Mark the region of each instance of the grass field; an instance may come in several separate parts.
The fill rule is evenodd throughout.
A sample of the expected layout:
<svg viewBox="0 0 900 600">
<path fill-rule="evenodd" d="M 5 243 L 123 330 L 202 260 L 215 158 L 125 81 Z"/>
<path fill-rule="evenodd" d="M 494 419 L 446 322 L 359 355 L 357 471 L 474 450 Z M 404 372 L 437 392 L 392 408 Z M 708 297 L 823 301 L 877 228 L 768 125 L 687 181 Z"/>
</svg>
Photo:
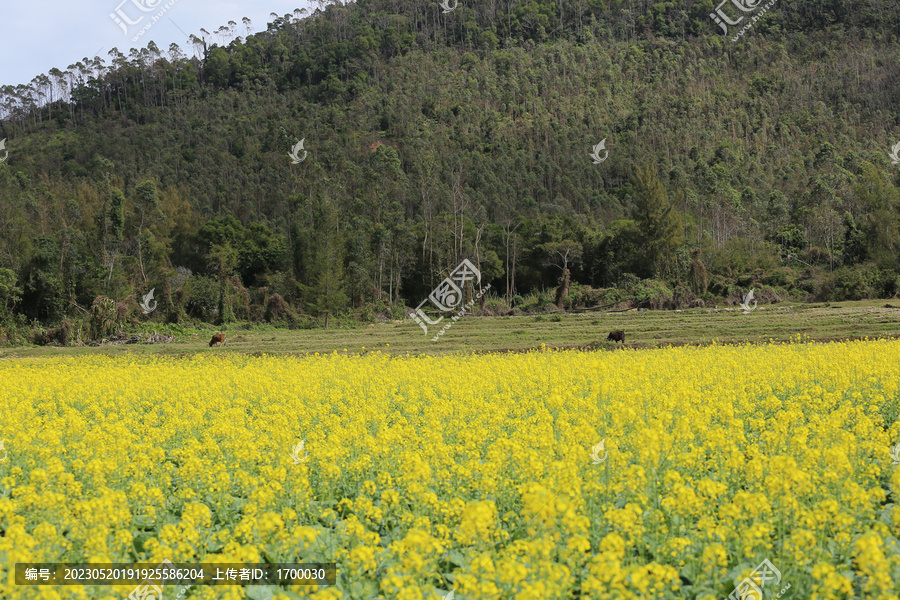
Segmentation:
<svg viewBox="0 0 900 600">
<path fill-rule="evenodd" d="M 196 331 L 169 344 L 141 344 L 87 348 L 62 348 L 34 347 L 0 348 L 0 357 L 149 353 L 171 355 L 200 352 L 281 354 L 379 351 L 392 354 L 440 354 L 466 352 L 520 351 L 544 346 L 551 348 L 611 349 L 615 345 L 603 341 L 611 330 L 625 330 L 627 347 L 642 349 L 694 344 L 788 341 L 799 336 L 812 341 L 835 341 L 851 339 L 900 337 L 900 301 L 897 308 L 885 308 L 885 300 L 834 304 L 787 304 L 762 306 L 746 315 L 736 308 L 636 312 L 620 313 L 595 313 L 510 317 L 487 317 L 465 316 L 458 321 L 435 343 L 430 339 L 446 321 L 426 334 L 411 319 L 346 328 L 292 330 L 231 325 L 221 329 Z M 228 337 L 227 347 L 208 348 L 209 339 L 215 331 L 225 331 Z"/>
</svg>

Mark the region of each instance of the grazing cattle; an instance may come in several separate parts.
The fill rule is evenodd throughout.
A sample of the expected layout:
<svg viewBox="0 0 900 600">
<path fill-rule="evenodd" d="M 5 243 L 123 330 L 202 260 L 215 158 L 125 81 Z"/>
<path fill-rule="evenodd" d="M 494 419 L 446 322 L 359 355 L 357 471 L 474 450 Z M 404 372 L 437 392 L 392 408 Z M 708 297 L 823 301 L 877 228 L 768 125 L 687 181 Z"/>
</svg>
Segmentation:
<svg viewBox="0 0 900 600">
<path fill-rule="evenodd" d="M 214 334 L 209 344 L 210 348 L 211 346 L 220 344 L 222 345 L 226 345 L 226 339 L 224 334 Z"/>
<path fill-rule="evenodd" d="M 616 343 L 620 341 L 624 344 L 625 340 L 625 336 L 624 331 L 612 331 L 609 335 L 606 341 L 612 341 Z"/>
</svg>

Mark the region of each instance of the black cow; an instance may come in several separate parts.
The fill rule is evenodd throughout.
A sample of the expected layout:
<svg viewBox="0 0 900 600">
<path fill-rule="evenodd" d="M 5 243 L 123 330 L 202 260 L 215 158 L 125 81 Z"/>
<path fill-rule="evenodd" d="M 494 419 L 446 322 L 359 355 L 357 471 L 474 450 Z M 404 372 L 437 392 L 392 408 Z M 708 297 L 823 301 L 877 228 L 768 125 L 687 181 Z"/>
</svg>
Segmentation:
<svg viewBox="0 0 900 600">
<path fill-rule="evenodd" d="M 606 341 L 612 341 L 616 343 L 620 341 L 624 344 L 625 340 L 625 335 L 624 331 L 612 331 L 609 335 Z"/>
</svg>

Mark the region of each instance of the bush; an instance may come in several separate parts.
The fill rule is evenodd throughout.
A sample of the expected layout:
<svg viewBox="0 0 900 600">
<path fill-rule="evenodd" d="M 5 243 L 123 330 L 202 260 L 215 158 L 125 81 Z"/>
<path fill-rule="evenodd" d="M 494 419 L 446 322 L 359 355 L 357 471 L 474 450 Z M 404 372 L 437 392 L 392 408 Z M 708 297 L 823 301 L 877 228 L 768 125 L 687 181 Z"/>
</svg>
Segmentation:
<svg viewBox="0 0 900 600">
<path fill-rule="evenodd" d="M 677 309 L 694 308 L 703 307 L 704 305 L 703 301 L 697 298 L 692 289 L 690 289 L 685 283 L 679 283 L 673 291 L 673 307 Z"/>
<path fill-rule="evenodd" d="M 266 301 L 266 308 L 264 316 L 265 321 L 269 323 L 280 323 L 295 327 L 297 323 L 297 315 L 293 309 L 283 298 L 280 294 L 274 292 Z"/>
<path fill-rule="evenodd" d="M 63 319 L 60 328 L 42 329 L 38 330 L 37 334 L 34 341 L 36 345 L 46 346 L 50 345 L 61 346 L 68 346 L 72 340 L 73 324 L 69 319 Z"/>
<path fill-rule="evenodd" d="M 542 290 L 543 291 L 534 292 L 525 297 L 521 305 L 516 306 L 525 312 L 537 312 L 552 305 L 554 300 L 552 291 Z"/>
<path fill-rule="evenodd" d="M 481 313 L 486 316 L 505 316 L 510 312 L 511 308 L 502 297 L 491 295 L 486 295 L 485 300 L 484 307 Z"/>
<path fill-rule="evenodd" d="M 898 294 L 898 276 L 893 271 L 884 271 L 869 265 L 857 265 L 859 266 L 841 268 L 823 276 L 819 282 L 819 286 L 816 296 L 819 301 L 849 301 L 882 298 L 892 298 Z"/>
<path fill-rule="evenodd" d="M 572 309 L 592 307 L 598 305 L 601 297 L 601 291 L 588 286 L 583 285 L 573 282 L 570 287 L 568 295 L 563 304 L 564 308 L 568 310 Z"/>
<path fill-rule="evenodd" d="M 251 315 L 250 302 L 250 292 L 242 285 L 238 276 L 234 275 L 226 282 L 225 293 L 225 307 L 229 320 L 245 321 L 249 320 Z"/>
<path fill-rule="evenodd" d="M 675 300 L 673 291 L 662 281 L 654 280 L 643 280 L 633 287 L 632 306 L 648 306 L 654 310 L 670 309 L 675 308 Z"/>
<path fill-rule="evenodd" d="M 758 279 L 761 283 L 775 287 L 779 287 L 789 289 L 795 287 L 798 281 L 798 274 L 793 268 L 787 267 L 780 267 L 766 272 Z"/>
<path fill-rule="evenodd" d="M 593 287 L 573 283 L 570 289 L 570 293 L 565 302 L 564 306 L 567 310 L 585 308 L 591 308 L 601 306 L 610 306 L 623 301 L 629 297 L 628 293 L 615 288 L 591 288 Z"/>
<path fill-rule="evenodd" d="M 119 325 L 124 314 L 124 310 L 111 299 L 104 296 L 98 296 L 93 302 L 91 306 L 90 315 L 85 334 L 88 339 L 98 341 L 111 335 Z"/>
<path fill-rule="evenodd" d="M 176 310 L 180 316 L 182 312 L 191 318 L 206 322 L 213 322 L 218 315 L 219 290 L 217 282 L 211 278 L 203 276 L 190 276 L 176 293 Z"/>
<path fill-rule="evenodd" d="M 755 269 L 760 269 L 764 272 L 769 272 L 779 267 L 781 263 L 779 246 L 768 242 L 756 242 L 743 238 L 733 238 L 727 241 L 723 248 L 714 248 L 707 251 L 705 265 L 708 272 L 731 277 L 741 274 L 751 273 Z"/>
<path fill-rule="evenodd" d="M 0 268 L 0 322 L 8 322 L 12 317 L 14 308 L 21 298 L 22 290 L 17 284 L 17 279 L 16 275 L 12 270 L 4 268 Z"/>
<path fill-rule="evenodd" d="M 11 345 L 24 345 L 29 343 L 29 329 L 26 316 L 21 313 L 0 322 L 0 344 Z"/>
</svg>

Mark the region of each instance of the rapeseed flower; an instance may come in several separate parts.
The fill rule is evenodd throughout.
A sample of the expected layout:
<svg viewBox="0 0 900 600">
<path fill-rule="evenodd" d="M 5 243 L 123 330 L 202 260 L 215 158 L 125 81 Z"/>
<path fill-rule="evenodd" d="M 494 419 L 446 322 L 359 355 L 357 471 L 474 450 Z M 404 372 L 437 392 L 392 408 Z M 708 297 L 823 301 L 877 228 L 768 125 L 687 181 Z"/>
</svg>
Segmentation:
<svg viewBox="0 0 900 600">
<path fill-rule="evenodd" d="M 0 464 L 0 596 L 12 600 L 126 597 L 130 590 L 97 586 L 16 587 L 9 578 L 16 562 L 336 562 L 338 587 L 292 586 L 291 592 L 318 600 L 348 597 L 436 598 L 453 589 L 460 600 L 582 598 L 617 600 L 629 598 L 681 599 L 686 580 L 697 598 L 714 598 L 768 557 L 796 593 L 829 600 L 853 595 L 898 600 L 900 515 L 893 500 L 900 491 L 900 465 L 892 465 L 890 450 L 900 441 L 900 341 L 866 341 L 811 346 L 801 343 L 600 353 L 540 351 L 516 355 L 421 357 L 326 355 L 298 357 L 82 357 L 0 362 L 0 390 L 11 402 L 0 404 L 0 435 L 9 458 Z M 197 598 L 242 598 L 241 587 L 195 589 Z"/>
</svg>

